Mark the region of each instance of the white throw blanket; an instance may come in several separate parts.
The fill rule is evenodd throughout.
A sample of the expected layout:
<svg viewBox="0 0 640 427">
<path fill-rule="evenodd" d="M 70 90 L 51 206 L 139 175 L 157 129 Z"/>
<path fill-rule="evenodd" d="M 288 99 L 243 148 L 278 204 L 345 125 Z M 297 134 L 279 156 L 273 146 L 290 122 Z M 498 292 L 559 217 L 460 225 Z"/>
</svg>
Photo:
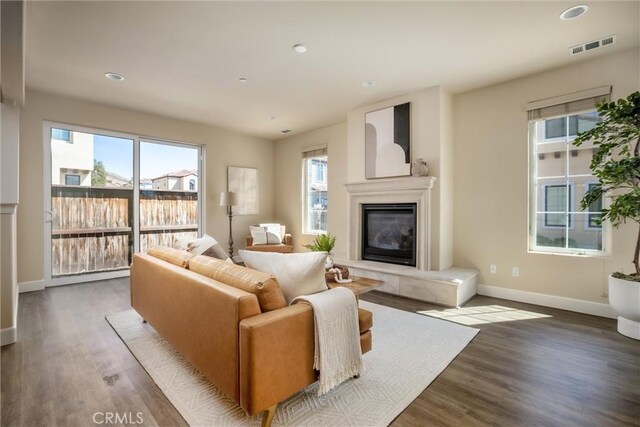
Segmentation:
<svg viewBox="0 0 640 427">
<path fill-rule="evenodd" d="M 302 302 L 313 306 L 315 329 L 315 343 L 314 368 L 318 370 L 320 375 L 318 396 L 323 395 L 346 380 L 362 373 L 364 367 L 360 343 L 360 338 L 358 322 L 358 304 L 354 294 L 350 289 L 339 287 L 330 290 L 310 295 L 300 296 L 294 299 L 291 304 Z"/>
</svg>

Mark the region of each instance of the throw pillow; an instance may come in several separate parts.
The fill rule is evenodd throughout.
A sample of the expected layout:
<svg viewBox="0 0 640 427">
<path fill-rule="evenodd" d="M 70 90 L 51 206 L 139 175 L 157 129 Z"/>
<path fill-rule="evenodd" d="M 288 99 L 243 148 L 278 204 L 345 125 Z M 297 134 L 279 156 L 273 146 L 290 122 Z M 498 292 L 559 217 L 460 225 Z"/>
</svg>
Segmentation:
<svg viewBox="0 0 640 427">
<path fill-rule="evenodd" d="M 313 294 L 328 289 L 325 280 L 325 266 L 326 252 L 315 252 L 286 254 L 239 250 L 240 254 L 247 267 L 274 275 L 278 282 L 288 304 L 297 296 Z"/>
<path fill-rule="evenodd" d="M 254 245 L 276 244 L 280 244 L 282 240 L 278 236 L 273 233 L 268 231 L 265 227 L 260 227 L 250 226 L 250 230 Z"/>
<path fill-rule="evenodd" d="M 195 255 L 205 255 L 225 261 L 233 263 L 233 261 L 226 252 L 212 236 L 205 234 L 200 238 L 190 238 L 186 239 L 184 238 L 176 239 L 174 246 L 178 248 L 182 247 L 192 254 Z"/>
<path fill-rule="evenodd" d="M 273 233 L 277 238 L 277 243 L 281 243 L 282 242 L 284 238 L 282 225 L 277 223 L 262 223 L 261 222 L 260 227 L 264 228 L 267 232 Z M 271 240 L 270 238 L 270 242 L 271 244 Z"/>
<path fill-rule="evenodd" d="M 187 250 L 188 246 L 188 244 L 192 241 L 196 239 L 197 238 L 190 235 L 192 233 L 186 233 L 182 234 L 177 236 L 179 237 L 174 237 L 173 246 L 173 248 L 183 250 Z"/>
</svg>

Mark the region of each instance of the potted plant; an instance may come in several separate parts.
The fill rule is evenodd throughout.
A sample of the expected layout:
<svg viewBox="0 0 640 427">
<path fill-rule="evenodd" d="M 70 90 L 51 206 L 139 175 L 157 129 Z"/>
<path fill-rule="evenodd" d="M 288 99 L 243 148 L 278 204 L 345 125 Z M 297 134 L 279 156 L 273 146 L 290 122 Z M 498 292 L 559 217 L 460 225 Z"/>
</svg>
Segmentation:
<svg viewBox="0 0 640 427">
<path fill-rule="evenodd" d="M 628 221 L 635 222 L 639 227 L 633 259 L 635 273 L 614 272 L 609 278 L 609 299 L 612 306 L 618 313 L 618 331 L 624 335 L 640 340 L 640 92 L 635 92 L 615 102 L 598 104 L 597 110 L 602 120 L 589 130 L 578 134 L 573 143 L 577 147 L 587 141 L 593 141 L 595 149 L 590 168 L 599 182 L 588 190 L 580 203 L 583 211 L 606 195 L 610 201 L 609 206 L 602 209 L 602 215 L 598 222 L 608 220 L 614 228 Z"/>
<path fill-rule="evenodd" d="M 316 235 L 312 243 L 304 246 L 306 248 L 312 251 L 327 252 L 327 259 L 325 263 L 326 268 L 333 268 L 333 262 L 332 251 L 335 245 L 336 237 L 328 233 L 326 234 L 320 234 Z"/>
</svg>

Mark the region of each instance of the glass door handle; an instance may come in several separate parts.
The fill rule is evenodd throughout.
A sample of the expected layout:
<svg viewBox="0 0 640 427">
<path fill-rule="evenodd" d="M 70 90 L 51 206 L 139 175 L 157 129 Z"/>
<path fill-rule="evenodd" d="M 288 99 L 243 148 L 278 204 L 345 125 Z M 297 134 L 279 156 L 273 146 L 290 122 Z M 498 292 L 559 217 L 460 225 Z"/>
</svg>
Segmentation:
<svg viewBox="0 0 640 427">
<path fill-rule="evenodd" d="M 45 210 L 45 222 L 48 223 L 52 223 L 53 219 L 54 212 L 49 210 Z"/>
</svg>

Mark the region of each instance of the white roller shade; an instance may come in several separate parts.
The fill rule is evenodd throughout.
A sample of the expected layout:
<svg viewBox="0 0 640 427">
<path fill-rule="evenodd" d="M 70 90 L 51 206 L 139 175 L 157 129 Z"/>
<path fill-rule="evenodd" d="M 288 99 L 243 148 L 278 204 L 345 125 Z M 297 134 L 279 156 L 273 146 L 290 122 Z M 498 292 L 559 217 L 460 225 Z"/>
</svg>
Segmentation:
<svg viewBox="0 0 640 427">
<path fill-rule="evenodd" d="M 304 158 L 309 158 L 316 157 L 327 156 L 328 152 L 327 148 L 325 147 L 320 147 L 322 148 L 317 148 L 302 152 L 302 157 Z"/>
<path fill-rule="evenodd" d="M 597 88 L 573 93 L 557 97 L 545 99 L 528 103 L 526 107 L 528 111 L 530 120 L 536 120 L 568 115 L 594 109 L 599 102 L 610 100 L 611 86 L 605 86 Z"/>
</svg>

